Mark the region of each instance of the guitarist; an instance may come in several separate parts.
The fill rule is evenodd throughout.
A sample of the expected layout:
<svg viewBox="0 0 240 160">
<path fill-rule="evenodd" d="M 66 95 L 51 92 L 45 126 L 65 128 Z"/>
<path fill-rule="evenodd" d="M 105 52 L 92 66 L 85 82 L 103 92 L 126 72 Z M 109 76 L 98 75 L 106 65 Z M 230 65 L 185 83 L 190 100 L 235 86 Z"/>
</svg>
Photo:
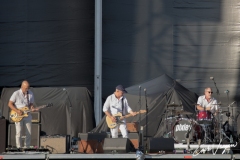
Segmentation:
<svg viewBox="0 0 240 160">
<path fill-rule="evenodd" d="M 19 116 L 23 115 L 23 111 L 20 110 L 20 108 L 28 106 L 31 111 L 38 111 L 38 109 L 36 109 L 33 107 L 34 97 L 33 93 L 29 90 L 30 85 L 28 81 L 24 80 L 21 85 L 21 88 L 13 93 L 11 97 L 10 98 L 8 105 L 10 108 L 10 109 L 15 111 L 18 115 Z M 18 148 L 22 148 L 21 139 L 21 131 L 23 127 L 25 127 L 25 131 L 26 137 L 24 145 L 24 148 L 29 148 L 31 143 L 31 124 L 32 117 L 30 113 L 29 114 L 28 116 L 23 118 L 20 122 L 15 122 L 16 130 L 16 147 Z"/>
<path fill-rule="evenodd" d="M 122 85 L 120 85 L 116 86 L 115 92 L 112 95 L 108 96 L 104 104 L 103 108 L 103 112 L 105 112 L 106 116 L 107 116 L 113 121 L 111 122 L 116 122 L 116 118 L 113 115 L 117 114 L 119 112 L 123 114 L 121 115 L 126 115 L 128 111 L 128 113 L 132 114 L 132 116 L 136 116 L 136 112 L 133 112 L 129 105 L 127 100 L 126 97 L 123 96 L 124 93 L 128 93 Z M 110 128 L 112 138 L 118 138 L 118 128 L 121 131 L 123 138 L 128 138 L 128 134 L 126 124 L 126 120 L 124 119 L 123 118 L 122 123 L 118 124 L 115 128 Z"/>
</svg>

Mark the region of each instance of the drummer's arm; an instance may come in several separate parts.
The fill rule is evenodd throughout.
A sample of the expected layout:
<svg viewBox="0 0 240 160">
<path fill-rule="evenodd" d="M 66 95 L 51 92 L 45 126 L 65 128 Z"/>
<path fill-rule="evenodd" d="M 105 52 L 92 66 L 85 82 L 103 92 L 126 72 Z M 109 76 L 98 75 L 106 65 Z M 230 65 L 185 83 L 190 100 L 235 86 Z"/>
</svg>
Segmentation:
<svg viewBox="0 0 240 160">
<path fill-rule="evenodd" d="M 197 105 L 197 110 L 202 111 L 204 110 L 204 107 L 200 106 L 202 105 Z M 206 107 L 205 110 L 211 110 L 211 107 Z"/>
</svg>

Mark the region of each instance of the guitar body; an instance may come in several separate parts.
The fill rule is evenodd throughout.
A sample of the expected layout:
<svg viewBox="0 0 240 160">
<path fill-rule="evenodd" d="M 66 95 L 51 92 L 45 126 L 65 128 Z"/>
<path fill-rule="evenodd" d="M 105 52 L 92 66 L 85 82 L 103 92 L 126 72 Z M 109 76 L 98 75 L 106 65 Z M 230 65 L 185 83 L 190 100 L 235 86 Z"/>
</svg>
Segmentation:
<svg viewBox="0 0 240 160">
<path fill-rule="evenodd" d="M 114 128 L 120 123 L 121 119 L 119 119 L 123 116 L 122 115 L 119 111 L 117 114 L 113 115 L 116 119 L 116 122 L 112 122 L 112 120 L 107 116 L 106 115 L 106 120 L 108 127 L 112 129 L 113 128 Z"/>
<path fill-rule="evenodd" d="M 32 111 L 26 106 L 25 107 L 19 108 L 17 108 L 23 112 L 23 113 L 22 115 L 18 115 L 18 113 L 16 111 L 12 110 L 10 112 L 10 117 L 13 122 L 20 122 L 24 117 L 28 117 L 28 113 Z M 35 108 L 39 109 L 47 107 L 50 107 L 54 105 L 51 103 L 49 103 L 49 104 L 38 107 Z"/>
<path fill-rule="evenodd" d="M 20 116 L 21 115 L 17 115 L 19 114 L 13 110 L 10 111 L 10 117 L 12 120 L 12 121 L 16 122 L 20 122 L 24 117 L 28 117 L 28 112 L 30 112 L 29 108 L 27 107 L 23 107 L 18 109 L 20 110 L 24 113 Z"/>
<path fill-rule="evenodd" d="M 121 119 L 122 121 L 125 117 L 126 118 L 133 116 L 130 114 L 123 116 L 122 117 L 122 113 L 118 112 L 117 114 L 113 115 L 116 119 L 116 122 L 112 122 L 112 120 L 107 116 L 106 115 L 106 120 L 107 124 L 110 129 L 115 128 L 120 122 L 121 124 Z M 145 110 L 140 110 L 140 111 L 136 113 L 138 114 L 144 113 L 147 111 Z"/>
</svg>

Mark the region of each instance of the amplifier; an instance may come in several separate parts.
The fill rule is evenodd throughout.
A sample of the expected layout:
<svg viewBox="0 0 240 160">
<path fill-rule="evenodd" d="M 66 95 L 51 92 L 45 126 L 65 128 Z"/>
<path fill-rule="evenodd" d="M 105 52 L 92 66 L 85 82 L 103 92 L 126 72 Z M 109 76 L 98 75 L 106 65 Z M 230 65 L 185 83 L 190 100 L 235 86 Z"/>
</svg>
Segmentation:
<svg viewBox="0 0 240 160">
<path fill-rule="evenodd" d="M 31 139 L 31 144 L 29 145 L 34 146 L 35 146 L 39 147 L 39 143 L 40 131 L 40 124 L 32 124 L 31 129 L 31 134 L 32 132 Z M 16 133 L 16 129 L 15 124 L 9 124 L 8 127 L 8 146 L 16 147 L 16 139 L 15 137 Z M 25 138 L 26 137 L 25 134 L 25 127 L 23 127 L 22 131 L 22 135 L 21 140 L 22 138 L 22 144 L 24 144 Z"/>
<path fill-rule="evenodd" d="M 41 136 L 40 139 L 40 146 L 45 148 L 49 150 L 51 154 L 52 153 L 62 153 L 60 154 L 68 153 L 70 148 L 70 136 L 68 135 L 64 135 L 66 136 Z"/>
<path fill-rule="evenodd" d="M 79 133 L 78 136 L 79 139 L 78 144 L 78 152 L 81 153 L 91 153 L 89 154 L 96 153 L 103 153 L 103 147 L 104 139 L 109 135 L 105 132 L 101 133 Z"/>
<path fill-rule="evenodd" d="M 1 119 L 0 117 L 0 155 L 3 151 L 4 153 L 7 146 L 7 120 L 5 119 Z"/>
<path fill-rule="evenodd" d="M 139 130 L 139 123 L 137 122 L 129 122 L 131 123 L 126 123 L 127 131 L 131 133 L 132 132 L 138 132 Z M 118 131 L 119 132 L 121 132 L 119 128 Z"/>
<path fill-rule="evenodd" d="M 127 128 L 128 132 L 138 132 L 139 130 L 139 123 L 137 122 L 133 122 L 129 123 L 126 123 Z"/>
</svg>

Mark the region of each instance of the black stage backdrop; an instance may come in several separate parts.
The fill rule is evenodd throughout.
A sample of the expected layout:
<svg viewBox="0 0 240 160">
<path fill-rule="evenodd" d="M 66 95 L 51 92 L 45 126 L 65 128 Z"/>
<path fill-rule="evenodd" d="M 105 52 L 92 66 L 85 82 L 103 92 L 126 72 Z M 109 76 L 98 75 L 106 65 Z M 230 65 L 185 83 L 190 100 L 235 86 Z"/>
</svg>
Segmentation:
<svg viewBox="0 0 240 160">
<path fill-rule="evenodd" d="M 18 87 L 23 79 L 27 79 L 33 87 L 73 86 L 86 87 L 93 93 L 94 73 L 94 0 L 59 0 L 45 1 L 14 0 L 10 1 L 0 1 L 0 78 L 0 86 L 3 87 Z"/>
<path fill-rule="evenodd" d="M 108 0 L 103 0 L 103 96 L 106 97 L 114 91 L 116 84 L 122 84 L 126 87 L 141 83 L 147 80 L 155 78 L 163 74 L 167 74 L 174 79 L 190 90 L 201 96 L 204 92 L 204 88 L 209 86 L 213 88 L 213 96 L 223 103 L 222 107 L 227 107 L 227 104 L 235 101 L 239 101 L 240 94 L 239 79 L 239 50 L 239 38 L 238 34 L 239 30 L 239 18 L 238 1 L 220 0 L 212 0 L 210 1 L 200 0 Z M 213 81 L 209 79 L 213 76 L 219 91 L 219 96 L 216 95 L 217 90 Z M 226 93 L 223 92 L 229 89 L 229 101 Z M 237 106 L 235 102 L 234 107 Z"/>
<path fill-rule="evenodd" d="M 95 122 L 93 108 L 93 101 L 92 96 L 88 89 L 84 87 L 63 87 L 59 88 L 51 87 L 45 87 L 41 88 L 31 88 L 30 90 L 34 93 L 35 99 L 34 105 L 37 106 L 45 105 L 49 103 L 53 103 L 53 106 L 48 108 L 44 108 L 40 110 L 41 114 L 41 133 L 48 135 L 53 135 L 57 134 L 64 135 L 78 136 L 78 133 L 84 133 L 90 131 L 95 126 Z M 1 107 L 3 112 L 3 116 L 7 119 L 9 119 L 9 112 L 10 110 L 8 106 L 8 102 L 13 92 L 20 88 L 4 88 L 2 92 L 1 99 Z"/>
</svg>

